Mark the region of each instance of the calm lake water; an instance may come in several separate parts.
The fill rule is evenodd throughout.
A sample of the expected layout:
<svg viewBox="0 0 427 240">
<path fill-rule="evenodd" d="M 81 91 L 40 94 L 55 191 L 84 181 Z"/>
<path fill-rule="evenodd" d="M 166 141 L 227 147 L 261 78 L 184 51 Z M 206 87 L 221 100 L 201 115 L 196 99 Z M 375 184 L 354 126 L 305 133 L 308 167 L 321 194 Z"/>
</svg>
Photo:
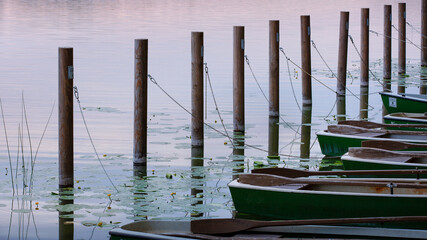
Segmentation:
<svg viewBox="0 0 427 240">
<path fill-rule="evenodd" d="M 200 1 L 142 1 L 0 0 L 0 96 L 3 107 L 10 155 L 2 122 L 0 134 L 0 239 L 109 239 L 108 231 L 124 224 L 143 219 L 188 219 L 192 217 L 230 217 L 233 213 L 233 206 L 227 186 L 233 177 L 233 170 L 248 172 L 257 164 L 273 164 L 295 168 L 308 167 L 313 170 L 326 166 L 314 134 L 335 121 L 335 94 L 323 84 L 335 90 L 337 82 L 312 46 L 313 74 L 322 84 L 313 79 L 312 123 L 302 145 L 302 114 L 298 107 L 301 103 L 301 71 L 291 62 L 288 70 L 286 58 L 281 54 L 280 67 L 280 110 L 282 119 L 279 124 L 279 151 L 283 155 L 280 161 L 267 161 L 267 153 L 258 149 L 268 150 L 268 106 L 247 65 L 245 67 L 246 143 L 259 148 L 245 147 L 243 157 L 233 156 L 232 145 L 228 139 L 206 127 L 204 158 L 192 158 L 190 142 L 191 117 L 153 84 L 149 82 L 148 166 L 146 176 L 134 176 L 132 161 L 134 39 L 149 38 L 149 72 L 165 90 L 187 109 L 191 109 L 190 96 L 191 72 L 190 53 L 191 31 L 204 31 L 205 60 L 208 65 L 214 93 L 227 130 L 232 133 L 232 32 L 233 26 L 245 26 L 245 51 L 261 88 L 268 94 L 268 20 L 280 20 L 280 45 L 292 61 L 300 65 L 300 15 L 310 15 L 312 38 L 321 54 L 334 72 L 337 68 L 339 11 L 350 11 L 350 33 L 360 50 L 360 8 L 370 7 L 371 18 L 370 29 L 381 34 L 383 26 L 383 4 L 393 4 L 393 24 L 397 26 L 397 2 L 407 2 L 407 20 L 414 28 L 407 26 L 407 37 L 418 46 L 420 42 L 420 1 L 360 0 L 293 0 L 247 1 L 240 0 Z M 58 126 L 57 121 L 58 47 L 74 47 L 74 84 L 78 87 L 84 114 L 97 151 L 106 170 L 119 192 L 114 188 L 103 171 L 91 145 L 76 101 L 74 107 L 75 189 L 58 196 Z M 407 92 L 418 93 L 420 50 L 407 42 Z M 379 80 L 382 75 L 382 36 L 370 33 L 370 67 Z M 359 94 L 359 59 L 356 51 L 349 41 L 349 67 L 348 89 Z M 371 74 L 369 119 L 381 121 L 382 113 L 379 92 L 382 88 Z M 223 131 L 210 93 L 208 96 L 206 123 L 219 130 Z M 349 119 L 357 119 L 359 114 L 359 100 L 347 91 L 347 111 Z M 35 161 L 33 176 L 30 162 L 34 156 L 53 106 L 53 113 Z M 393 39 L 393 77 L 396 81 L 397 41 Z M 22 109 L 25 102 L 26 122 Z M 393 37 L 397 39 L 398 33 L 393 29 Z M 300 149 L 311 149 L 309 154 Z M 394 82 L 392 91 L 398 88 Z M 173 179 L 166 178 L 169 173 Z"/>
</svg>

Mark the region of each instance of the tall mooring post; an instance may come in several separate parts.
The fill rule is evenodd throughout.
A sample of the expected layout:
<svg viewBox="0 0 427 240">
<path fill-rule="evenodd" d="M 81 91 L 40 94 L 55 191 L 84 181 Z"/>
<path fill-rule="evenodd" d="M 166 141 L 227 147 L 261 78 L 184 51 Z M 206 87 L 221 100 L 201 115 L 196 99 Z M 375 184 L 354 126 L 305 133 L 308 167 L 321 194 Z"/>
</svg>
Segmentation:
<svg viewBox="0 0 427 240">
<path fill-rule="evenodd" d="M 279 21 L 275 20 L 271 20 L 269 23 L 269 117 L 279 117 L 279 42 L 280 38 L 279 31 Z"/>
<path fill-rule="evenodd" d="M 233 119 L 234 131 L 244 134 L 245 130 L 245 122 L 244 87 L 244 54 L 245 50 L 244 31 L 244 26 L 234 26 L 233 31 L 233 115 L 234 115 Z"/>
<path fill-rule="evenodd" d="M 148 91 L 147 87 L 148 63 L 148 39 L 136 39 L 134 45 L 134 54 L 135 58 L 134 63 L 134 148 L 133 146 L 134 153 L 133 164 L 140 166 L 147 166 L 147 99 Z"/>
<path fill-rule="evenodd" d="M 384 27 L 383 50 L 383 59 L 384 63 L 383 68 L 383 91 L 386 92 L 390 92 L 391 90 L 391 59 L 392 53 L 391 49 L 392 41 L 392 6 L 390 5 L 384 5 Z"/>
<path fill-rule="evenodd" d="M 422 70 L 421 75 L 420 94 L 426 94 L 427 92 L 427 0 L 422 0 L 421 13 L 421 62 Z"/>
<path fill-rule="evenodd" d="M 302 70 L 302 91 L 303 105 L 310 106 L 312 105 L 312 98 L 311 75 L 311 39 L 310 34 L 311 36 L 310 21 L 310 16 L 301 16 L 300 21 L 301 19 L 301 48 Z"/>
<path fill-rule="evenodd" d="M 59 147 L 58 151 L 59 155 L 59 188 L 64 188 L 73 187 L 74 179 L 74 169 L 73 146 L 73 81 L 74 77 L 73 56 L 73 48 L 59 48 L 59 66 L 58 70 L 59 84 L 59 94 L 58 125 L 58 139 Z"/>
<path fill-rule="evenodd" d="M 361 58 L 360 89 L 360 119 L 368 119 L 368 110 L 369 78 L 369 25 L 370 21 L 369 16 L 369 8 L 362 8 L 361 13 Z"/>
<path fill-rule="evenodd" d="M 337 119 L 338 121 L 342 120 L 346 120 L 346 85 L 347 67 L 348 45 L 349 20 L 349 12 L 340 12 L 340 26 L 339 39 L 338 60 L 337 83 Z"/>
<path fill-rule="evenodd" d="M 203 81 L 204 48 L 203 41 L 203 32 L 191 32 L 191 58 L 192 80 L 192 93 L 191 97 L 192 107 L 192 128 L 191 143 L 192 147 L 204 147 L 204 127 L 203 114 L 204 110 L 203 103 L 204 96 L 203 91 L 204 86 Z"/>
<path fill-rule="evenodd" d="M 398 85 L 398 93 L 405 93 L 405 85 L 406 63 L 406 3 L 399 3 L 398 6 L 398 32 L 399 30 L 398 39 L 398 72 L 399 76 Z"/>
</svg>

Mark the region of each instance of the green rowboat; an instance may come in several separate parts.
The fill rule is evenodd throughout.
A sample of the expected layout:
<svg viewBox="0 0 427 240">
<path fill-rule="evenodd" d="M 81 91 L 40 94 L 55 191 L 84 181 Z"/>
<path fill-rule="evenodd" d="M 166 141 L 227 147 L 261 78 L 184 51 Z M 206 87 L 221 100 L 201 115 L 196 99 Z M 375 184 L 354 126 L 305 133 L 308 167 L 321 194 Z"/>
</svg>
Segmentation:
<svg viewBox="0 0 427 240">
<path fill-rule="evenodd" d="M 205 239 L 231 239 L 235 240 L 244 239 L 281 239 L 291 237 L 297 237 L 300 239 L 303 237 L 311 238 L 316 237 L 327 237 L 360 238 L 378 238 L 424 239 L 427 234 L 427 230 L 404 229 L 382 228 L 347 226 L 313 225 L 280 226 L 264 227 L 256 228 L 234 234 L 218 235 L 192 234 L 191 229 L 191 221 L 185 221 L 149 220 L 127 224 L 119 228 L 114 229 L 110 231 L 111 240 L 134 240 L 139 239 L 162 240 Z"/>
<path fill-rule="evenodd" d="M 295 179 L 265 174 L 241 174 L 239 178 L 228 184 L 236 210 L 241 213 L 246 213 L 276 219 L 310 219 L 345 218 L 403 216 L 418 216 L 427 215 L 427 190 L 426 186 L 427 180 L 389 179 L 352 179 L 348 178 L 340 179 L 327 178 L 323 179 L 303 178 Z M 427 222 L 398 223 L 384 223 L 383 227 L 427 228 Z M 406 182 L 410 186 L 419 186 L 414 188 L 403 186 Z M 393 186 L 402 186 L 393 189 Z"/>
<path fill-rule="evenodd" d="M 327 130 L 318 132 L 317 134 L 322 153 L 327 156 L 340 156 L 347 152 L 349 147 L 361 147 L 362 141 L 373 140 L 396 141 L 413 143 L 426 144 L 427 142 L 427 132 L 413 131 L 382 130 L 378 129 L 367 129 L 353 126 L 343 125 L 329 125 Z"/>
<path fill-rule="evenodd" d="M 427 169 L 427 152 L 398 152 L 380 149 L 361 147 L 363 148 L 350 148 L 348 152 L 341 157 L 345 170 L 392 170 L 415 169 Z M 427 174 L 421 174 L 417 176 L 412 174 L 413 175 L 390 175 L 386 177 L 392 177 L 413 178 L 418 177 L 423 178 L 427 178 Z M 379 175 L 366 175 L 362 177 L 382 177 Z"/>
<path fill-rule="evenodd" d="M 398 125 L 405 124 L 427 124 L 427 113 L 410 113 L 399 112 L 390 114 L 383 116 L 384 122 L 388 124 L 400 124 Z M 414 128 L 408 128 L 408 130 L 423 131 L 427 131 L 427 127 L 418 127 Z M 396 129 L 392 127 L 390 128 L 387 129 Z"/>
<path fill-rule="evenodd" d="M 388 113 L 402 112 L 415 113 L 423 113 L 427 112 L 427 95 L 415 94 L 397 94 L 382 92 L 380 94 L 384 105 Z"/>
</svg>

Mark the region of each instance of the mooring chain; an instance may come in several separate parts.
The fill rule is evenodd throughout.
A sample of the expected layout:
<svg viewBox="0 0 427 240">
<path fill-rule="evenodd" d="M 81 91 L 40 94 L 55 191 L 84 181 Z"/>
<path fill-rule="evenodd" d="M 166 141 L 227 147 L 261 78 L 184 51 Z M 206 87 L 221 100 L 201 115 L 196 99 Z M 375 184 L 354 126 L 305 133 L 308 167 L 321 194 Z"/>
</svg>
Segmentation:
<svg viewBox="0 0 427 240">
<path fill-rule="evenodd" d="M 270 102 L 266 95 L 262 89 L 252 69 L 248 58 L 245 54 L 246 62 L 252 73 L 252 75 L 260 90 L 264 96 L 269 105 L 270 103 Z M 301 134 L 296 130 L 288 123 L 284 120 L 282 116 L 279 115 L 280 119 L 292 130 L 296 133 L 299 134 Z M 299 108 L 299 105 L 298 106 Z M 301 111 L 301 108 L 300 109 Z"/>
<path fill-rule="evenodd" d="M 104 172 L 111 184 L 118 193 L 119 193 L 119 191 L 113 182 L 106 170 L 100 158 L 93 141 L 92 137 L 91 137 L 87 123 L 85 119 L 81 104 L 80 102 L 78 89 L 77 86 L 75 86 L 73 87 L 74 91 L 74 95 L 79 106 L 80 111 L 88 136 L 95 153 L 98 160 Z"/>
<path fill-rule="evenodd" d="M 212 97 L 214 102 L 216 111 L 221 122 L 223 128 L 227 137 L 230 141 L 233 146 L 233 148 L 235 147 L 233 139 L 230 136 L 224 124 L 224 121 L 222 117 L 216 100 L 212 86 L 209 73 L 208 67 L 207 63 L 204 63 L 205 66 L 206 80 L 209 84 L 209 89 L 210 87 Z M 207 111 L 207 106 L 206 109 L 205 111 Z M 207 103 L 207 98 L 206 101 Z M 206 87 L 207 89 L 207 86 Z M 206 94 L 207 96 L 207 93 Z"/>
<path fill-rule="evenodd" d="M 250 62 L 247 55 L 244 56 L 247 64 L 249 68 L 256 83 L 259 89 L 263 95 L 267 102 L 269 102 L 269 101 L 266 95 L 260 85 L 258 81 L 250 64 Z"/>
<path fill-rule="evenodd" d="M 181 108 L 185 111 L 192 116 L 194 115 L 181 104 L 175 99 L 165 90 L 162 88 L 150 74 L 147 75 L 147 76 L 152 83 L 153 83 L 167 96 Z M 225 137 L 229 138 L 229 136 L 213 127 L 209 124 L 206 123 L 199 119 L 199 121 L 202 121 L 204 125 L 208 127 L 218 133 L 224 136 Z M 268 150 L 263 149 L 253 145 L 247 144 L 245 142 L 244 146 L 245 146 L 268 153 Z M 278 154 L 281 156 L 294 157 L 298 157 L 296 156 L 288 155 L 284 154 Z"/>
<path fill-rule="evenodd" d="M 318 54 L 326 66 L 338 82 L 338 78 L 337 76 L 330 67 L 327 63 L 324 58 L 320 52 L 317 48 L 313 40 L 312 39 L 312 44 Z M 360 100 L 360 98 L 347 87 L 344 88 L 349 92 L 349 93 L 355 97 Z M 374 109 L 371 105 L 370 107 L 373 109 Z M 333 109 L 332 107 L 331 111 L 331 113 Z M 340 95 L 337 93 L 336 91 L 337 95 Z M 336 103 L 337 102 L 335 102 L 334 107 Z"/>
<path fill-rule="evenodd" d="M 302 112 L 302 110 L 299 103 L 298 102 L 295 92 L 294 86 L 293 85 L 291 73 L 290 71 L 289 60 L 285 53 L 284 52 L 283 48 L 279 48 L 283 53 L 285 55 L 287 66 L 289 78 L 290 83 L 292 92 L 294 97 L 294 99 L 300 112 Z"/>
<path fill-rule="evenodd" d="M 150 74 L 147 75 L 147 76 L 152 83 L 153 83 L 166 95 L 181 108 L 186 112 L 196 119 L 201 122 L 206 126 L 218 133 L 225 137 L 229 138 L 231 142 L 231 139 L 229 135 L 218 130 L 209 124 L 203 121 L 203 119 L 199 119 L 193 115 L 190 111 L 181 104 L 174 98 L 165 90 L 162 88 Z"/>
<path fill-rule="evenodd" d="M 427 36 L 423 35 L 420 31 L 411 24 L 408 22 L 405 23 L 418 33 L 424 38 L 427 38 Z"/>
<path fill-rule="evenodd" d="M 401 35 L 406 39 L 404 40 L 406 40 L 411 44 L 420 50 L 423 51 L 423 49 L 421 48 L 427 49 L 427 47 L 421 47 L 412 42 L 410 39 L 405 36 L 393 25 L 391 26 Z"/>
<path fill-rule="evenodd" d="M 384 87 L 384 83 L 383 83 L 380 81 L 369 67 L 369 63 L 366 63 L 358 49 L 355 44 L 353 39 L 351 35 L 348 35 L 353 46 L 355 50 L 359 56 L 361 60 L 368 68 L 368 70 L 374 78 L 380 85 Z"/>
</svg>

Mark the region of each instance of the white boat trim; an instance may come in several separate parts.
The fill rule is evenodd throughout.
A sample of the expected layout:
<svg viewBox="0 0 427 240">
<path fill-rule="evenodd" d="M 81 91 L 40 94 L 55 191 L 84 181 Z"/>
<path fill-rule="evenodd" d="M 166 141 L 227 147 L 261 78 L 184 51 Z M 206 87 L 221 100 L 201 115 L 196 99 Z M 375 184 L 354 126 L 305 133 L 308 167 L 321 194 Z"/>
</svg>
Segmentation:
<svg viewBox="0 0 427 240">
<path fill-rule="evenodd" d="M 304 194 L 332 195 L 343 196 L 343 195 L 348 196 L 355 196 L 378 197 L 384 198 L 382 197 L 397 198 L 425 198 L 427 202 L 427 195 L 396 194 L 369 193 L 344 192 L 327 191 L 305 190 L 293 189 L 281 188 L 266 186 L 261 186 L 239 183 L 237 178 L 228 184 L 228 188 L 236 188 L 254 190 L 267 191 L 287 193 Z M 370 181 L 366 178 L 359 178 L 355 179 L 349 178 L 343 178 L 343 180 L 356 181 Z M 384 182 L 391 182 L 395 183 L 403 179 L 395 179 L 390 178 L 386 179 L 380 179 Z M 427 179 L 423 179 L 417 180 L 413 179 L 409 179 L 410 182 L 415 183 L 426 183 Z M 371 179 L 372 181 L 375 179 Z"/>
<path fill-rule="evenodd" d="M 333 137 L 346 138 L 350 138 L 364 140 L 375 140 L 394 141 L 398 141 L 414 143 L 424 143 L 424 145 L 427 141 L 427 140 L 411 140 L 405 139 L 389 138 L 371 137 L 363 136 L 359 136 L 348 134 L 340 134 L 328 132 L 327 130 L 323 130 L 316 133 L 317 135 Z"/>
<path fill-rule="evenodd" d="M 414 168 L 418 167 L 422 167 L 427 168 L 427 164 L 415 163 L 411 163 L 395 162 L 384 160 L 371 159 L 367 159 L 356 157 L 350 156 L 347 151 L 341 158 L 341 160 L 348 161 L 355 161 L 369 163 L 374 163 L 391 165 L 402 166 L 414 167 Z"/>
</svg>

